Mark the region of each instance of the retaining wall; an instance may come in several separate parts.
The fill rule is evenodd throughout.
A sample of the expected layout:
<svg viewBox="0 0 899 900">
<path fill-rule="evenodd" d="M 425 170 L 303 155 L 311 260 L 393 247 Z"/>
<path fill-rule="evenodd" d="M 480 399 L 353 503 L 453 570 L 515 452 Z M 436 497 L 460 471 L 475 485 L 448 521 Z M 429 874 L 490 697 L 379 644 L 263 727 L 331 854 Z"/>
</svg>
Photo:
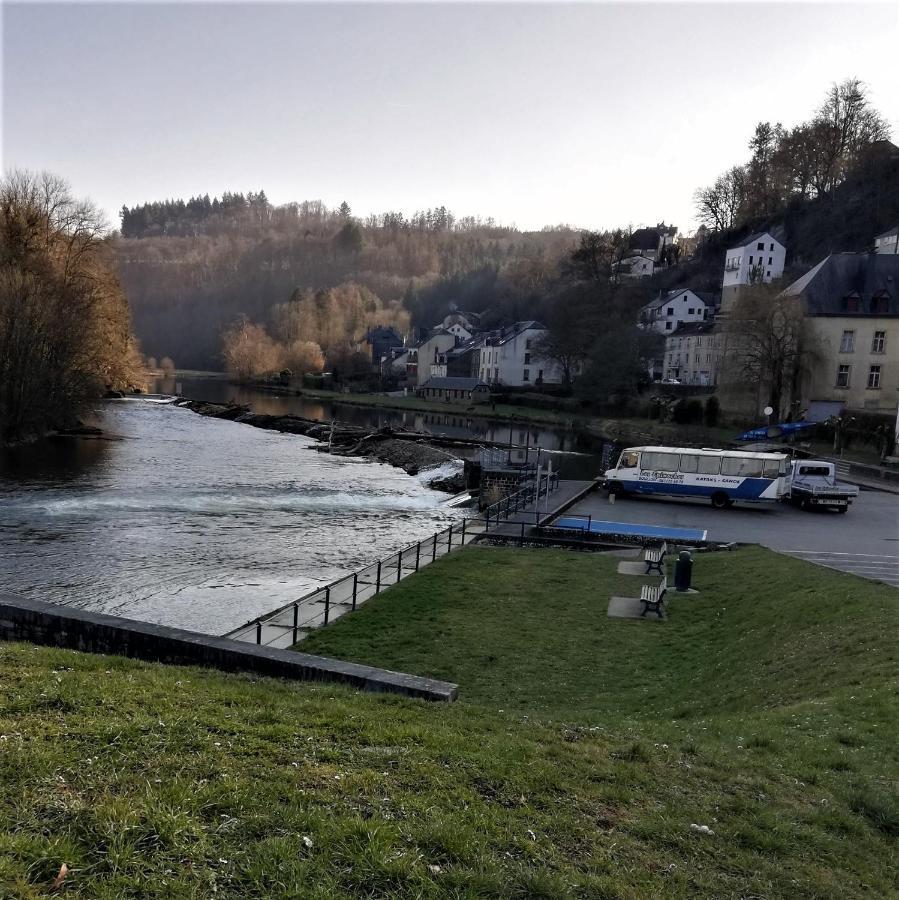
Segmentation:
<svg viewBox="0 0 899 900">
<path fill-rule="evenodd" d="M 0 592 L 0 639 L 63 647 L 80 651 L 115 655 L 174 664 L 198 665 L 228 671 L 243 671 L 290 679 L 343 683 L 363 690 L 394 693 L 432 701 L 454 701 L 458 692 L 455 684 L 307 654 L 258 646 L 195 632 L 121 618 L 43 602 Z"/>
</svg>

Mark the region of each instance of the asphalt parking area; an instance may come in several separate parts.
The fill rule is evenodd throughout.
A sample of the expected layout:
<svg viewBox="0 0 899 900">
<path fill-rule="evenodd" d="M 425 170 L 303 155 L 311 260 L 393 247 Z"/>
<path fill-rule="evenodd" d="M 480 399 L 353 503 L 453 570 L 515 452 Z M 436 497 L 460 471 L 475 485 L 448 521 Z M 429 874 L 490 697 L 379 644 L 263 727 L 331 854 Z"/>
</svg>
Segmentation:
<svg viewBox="0 0 899 900">
<path fill-rule="evenodd" d="M 864 489 L 845 515 L 829 510 L 804 511 L 785 504 L 735 505 L 732 509 L 716 510 L 707 502 L 641 497 L 630 497 L 610 503 L 605 491 L 599 489 L 566 511 L 565 516 L 581 515 L 616 522 L 706 530 L 709 541 L 755 543 L 819 564 L 899 587 L 899 494 Z"/>
</svg>

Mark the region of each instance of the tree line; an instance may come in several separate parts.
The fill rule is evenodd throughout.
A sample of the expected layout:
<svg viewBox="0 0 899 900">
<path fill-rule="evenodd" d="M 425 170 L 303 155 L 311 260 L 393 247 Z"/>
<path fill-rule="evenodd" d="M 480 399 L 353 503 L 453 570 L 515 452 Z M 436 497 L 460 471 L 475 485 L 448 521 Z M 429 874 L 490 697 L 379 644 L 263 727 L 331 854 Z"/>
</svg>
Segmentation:
<svg viewBox="0 0 899 900">
<path fill-rule="evenodd" d="M 74 198 L 65 182 L 54 175 L 14 171 L 0 181 L 0 444 L 40 436 L 49 428 L 70 424 L 84 402 L 108 389 L 121 389 L 134 383 L 141 370 L 140 354 L 132 335 L 128 305 L 110 262 L 102 216 L 91 203 Z"/>
<path fill-rule="evenodd" d="M 832 86 L 810 120 L 788 129 L 780 123 L 759 122 L 749 143 L 750 158 L 745 164 L 735 165 L 723 173 L 711 184 L 695 191 L 697 218 L 713 232 L 726 231 L 758 218 L 768 216 L 795 202 L 823 197 L 829 194 L 849 176 L 872 144 L 889 138 L 890 130 L 886 120 L 871 105 L 866 87 L 857 77 Z"/>
</svg>

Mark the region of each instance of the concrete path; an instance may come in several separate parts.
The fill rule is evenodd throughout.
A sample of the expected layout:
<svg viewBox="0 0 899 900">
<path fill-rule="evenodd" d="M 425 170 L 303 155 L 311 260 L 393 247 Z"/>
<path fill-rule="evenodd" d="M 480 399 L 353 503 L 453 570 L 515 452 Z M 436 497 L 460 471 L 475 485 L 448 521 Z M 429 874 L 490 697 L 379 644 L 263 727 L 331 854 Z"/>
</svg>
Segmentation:
<svg viewBox="0 0 899 900">
<path fill-rule="evenodd" d="M 591 494 L 570 508 L 566 513 L 631 523 L 706 529 L 710 541 L 756 543 L 803 559 L 899 587 L 899 501 L 895 495 L 887 492 L 863 490 L 846 515 L 828 511 L 803 511 L 784 504 L 734 507 L 726 510 L 715 510 L 707 502 L 641 498 L 619 499 L 611 505 L 604 490 Z"/>
</svg>

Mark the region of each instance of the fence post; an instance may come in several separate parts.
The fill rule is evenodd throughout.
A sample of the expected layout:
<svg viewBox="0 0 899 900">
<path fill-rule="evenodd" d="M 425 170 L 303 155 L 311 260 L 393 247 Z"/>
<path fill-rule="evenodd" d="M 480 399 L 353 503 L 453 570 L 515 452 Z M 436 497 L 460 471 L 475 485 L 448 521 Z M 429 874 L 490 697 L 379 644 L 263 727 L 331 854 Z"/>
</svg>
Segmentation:
<svg viewBox="0 0 899 900">
<path fill-rule="evenodd" d="M 452 549 L 452 543 L 453 527 L 454 526 L 450 525 L 448 531 L 448 554 Z"/>
<path fill-rule="evenodd" d="M 415 571 L 415 572 L 419 572 L 420 559 L 421 543 L 420 540 L 416 546 Z"/>
<path fill-rule="evenodd" d="M 461 543 L 463 547 L 465 544 L 466 519 L 463 517 L 462 524 L 462 530 Z"/>
<path fill-rule="evenodd" d="M 292 632 L 293 638 L 293 643 L 296 644 L 298 636 L 298 603 L 295 602 L 293 605 L 293 628 Z"/>
<path fill-rule="evenodd" d="M 376 595 L 379 594 L 381 585 L 381 576 L 382 564 L 381 560 L 378 560 L 377 565 L 376 588 Z"/>
<path fill-rule="evenodd" d="M 402 565 L 402 550 L 398 552 L 397 567 L 397 574 L 396 581 L 398 584 L 401 579 Z"/>
<path fill-rule="evenodd" d="M 262 630 L 262 624 L 261 619 L 257 619 L 256 628 L 256 641 L 257 645 L 261 644 Z"/>
<path fill-rule="evenodd" d="M 327 625 L 329 622 L 330 604 L 330 586 L 325 588 L 325 604 L 324 625 Z"/>
<path fill-rule="evenodd" d="M 437 545 L 437 532 L 432 537 L 432 562 L 436 561 Z"/>
<path fill-rule="evenodd" d="M 356 611 L 357 597 L 358 577 L 358 573 L 354 571 L 353 578 L 352 607 L 352 611 Z"/>
</svg>

